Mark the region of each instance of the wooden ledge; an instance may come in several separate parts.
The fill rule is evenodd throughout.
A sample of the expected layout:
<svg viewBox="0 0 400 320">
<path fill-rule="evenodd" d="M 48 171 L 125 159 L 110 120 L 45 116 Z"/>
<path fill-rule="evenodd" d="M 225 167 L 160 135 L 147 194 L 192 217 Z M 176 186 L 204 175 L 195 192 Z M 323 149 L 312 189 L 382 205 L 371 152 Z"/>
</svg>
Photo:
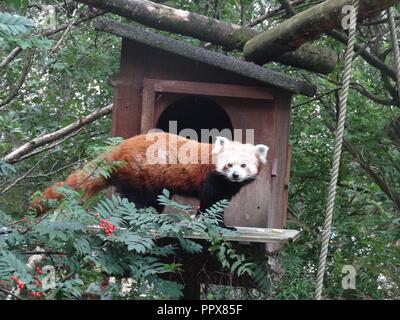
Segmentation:
<svg viewBox="0 0 400 320">
<path fill-rule="evenodd" d="M 250 227 L 235 227 L 238 233 L 231 236 L 224 236 L 227 241 L 241 242 L 262 243 L 284 243 L 291 242 L 297 240 L 301 232 L 297 230 L 285 229 L 257 228 Z M 186 238 L 193 239 L 206 239 L 203 235 L 199 233 L 193 233 L 186 236 Z"/>
</svg>

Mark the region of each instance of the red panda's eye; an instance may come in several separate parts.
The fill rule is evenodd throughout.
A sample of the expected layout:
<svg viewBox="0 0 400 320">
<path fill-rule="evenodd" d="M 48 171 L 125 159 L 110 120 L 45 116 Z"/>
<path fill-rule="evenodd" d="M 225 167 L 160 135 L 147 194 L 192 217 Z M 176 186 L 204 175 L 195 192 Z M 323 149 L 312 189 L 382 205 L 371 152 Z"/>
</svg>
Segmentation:
<svg viewBox="0 0 400 320">
<path fill-rule="evenodd" d="M 230 163 L 228 163 L 227 166 L 229 168 L 231 168 L 233 165 Z"/>
<path fill-rule="evenodd" d="M 244 164 L 241 164 L 241 167 L 244 168 L 246 167 L 246 164 L 242 163 Z"/>
</svg>

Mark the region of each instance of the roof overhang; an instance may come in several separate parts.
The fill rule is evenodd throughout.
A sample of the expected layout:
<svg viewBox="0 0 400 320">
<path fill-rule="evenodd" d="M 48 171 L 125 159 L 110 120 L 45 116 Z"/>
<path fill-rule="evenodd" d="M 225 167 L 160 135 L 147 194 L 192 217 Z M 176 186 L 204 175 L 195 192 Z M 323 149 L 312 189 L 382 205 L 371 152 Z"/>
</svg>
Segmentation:
<svg viewBox="0 0 400 320">
<path fill-rule="evenodd" d="M 317 88 L 314 84 L 293 78 L 281 73 L 244 61 L 195 46 L 143 29 L 109 19 L 99 19 L 96 25 L 96 29 L 109 33 L 162 50 L 167 52 L 212 66 L 223 70 L 232 72 L 245 77 L 256 80 L 266 85 L 279 88 L 296 94 L 300 94 L 308 96 L 314 96 Z"/>
</svg>

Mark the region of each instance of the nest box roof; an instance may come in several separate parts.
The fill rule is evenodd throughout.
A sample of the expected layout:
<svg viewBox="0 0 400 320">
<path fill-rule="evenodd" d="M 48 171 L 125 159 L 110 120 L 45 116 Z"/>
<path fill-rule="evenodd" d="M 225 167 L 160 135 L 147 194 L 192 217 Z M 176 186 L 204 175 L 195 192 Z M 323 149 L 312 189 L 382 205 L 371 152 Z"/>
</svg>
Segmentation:
<svg viewBox="0 0 400 320">
<path fill-rule="evenodd" d="M 96 25 L 96 29 L 110 33 L 137 42 L 183 57 L 196 61 L 204 63 L 217 68 L 235 73 L 245 77 L 259 81 L 266 85 L 309 96 L 313 96 L 316 91 L 316 86 L 308 82 L 295 79 L 281 73 L 264 68 L 260 66 L 208 50 L 179 41 L 144 29 L 121 23 L 108 19 L 100 19 Z"/>
</svg>

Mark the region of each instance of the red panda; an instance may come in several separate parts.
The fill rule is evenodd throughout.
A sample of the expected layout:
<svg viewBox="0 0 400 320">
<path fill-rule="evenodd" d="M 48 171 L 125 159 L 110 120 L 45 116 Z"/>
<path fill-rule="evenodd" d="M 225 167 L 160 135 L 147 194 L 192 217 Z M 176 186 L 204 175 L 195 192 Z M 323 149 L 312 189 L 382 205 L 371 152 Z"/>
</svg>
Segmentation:
<svg viewBox="0 0 400 320">
<path fill-rule="evenodd" d="M 157 203 L 157 197 L 165 187 L 172 194 L 195 197 L 200 200 L 199 212 L 203 211 L 222 199 L 230 200 L 243 187 L 255 179 L 258 174 L 260 166 L 266 163 L 268 149 L 266 145 L 243 144 L 223 137 L 217 137 L 214 145 L 201 143 L 168 133 L 157 132 L 136 136 L 126 140 L 110 152 L 99 156 L 99 160 L 111 165 L 116 161 L 124 163 L 107 178 L 93 172 L 94 163 L 90 163 L 68 176 L 64 182 L 60 182 L 48 188 L 43 192 L 43 196 L 46 200 L 53 199 L 61 200 L 62 195 L 56 191 L 57 187 L 68 186 L 74 189 L 83 191 L 82 202 L 110 185 L 116 187 L 119 194 L 131 201 L 139 208 L 152 206 L 161 212 L 163 208 Z M 33 201 L 30 207 L 40 215 L 49 209 L 41 204 L 43 199 L 38 198 Z"/>
</svg>

